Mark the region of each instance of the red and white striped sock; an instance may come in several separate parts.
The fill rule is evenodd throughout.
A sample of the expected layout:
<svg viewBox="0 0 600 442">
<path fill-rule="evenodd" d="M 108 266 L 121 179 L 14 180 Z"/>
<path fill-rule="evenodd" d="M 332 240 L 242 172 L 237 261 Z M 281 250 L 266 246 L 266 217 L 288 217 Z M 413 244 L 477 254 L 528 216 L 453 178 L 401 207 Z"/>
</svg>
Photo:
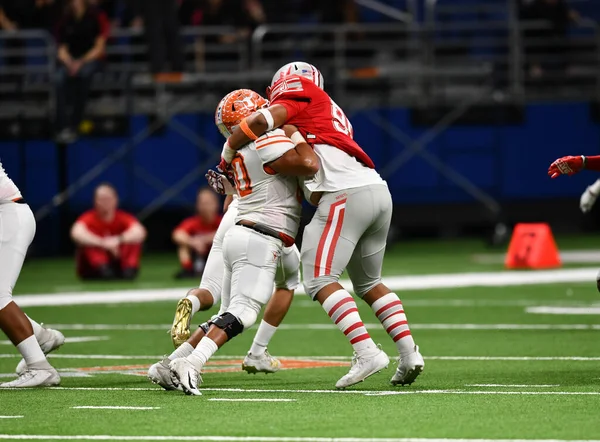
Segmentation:
<svg viewBox="0 0 600 442">
<path fill-rule="evenodd" d="M 401 356 L 414 352 L 415 343 L 412 337 L 402 303 L 398 296 L 394 293 L 389 293 L 373 303 L 371 307 L 388 334 L 395 342 Z"/>
<path fill-rule="evenodd" d="M 375 344 L 371 338 L 364 325 L 358 312 L 358 308 L 352 296 L 346 291 L 342 289 L 335 292 L 326 299 L 322 306 L 332 320 L 346 336 L 357 353 L 369 348 L 376 348 Z"/>
</svg>

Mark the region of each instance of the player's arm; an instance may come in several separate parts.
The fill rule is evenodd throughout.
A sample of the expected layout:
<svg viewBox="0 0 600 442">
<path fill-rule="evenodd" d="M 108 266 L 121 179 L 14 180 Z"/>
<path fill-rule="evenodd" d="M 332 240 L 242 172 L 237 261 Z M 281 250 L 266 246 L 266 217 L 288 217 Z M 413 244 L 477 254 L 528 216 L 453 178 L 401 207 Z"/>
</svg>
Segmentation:
<svg viewBox="0 0 600 442">
<path fill-rule="evenodd" d="M 255 140 L 264 134 L 269 130 L 280 127 L 285 124 L 288 118 L 287 108 L 282 105 L 276 104 L 253 114 L 245 119 L 246 124 L 241 124 L 233 129 L 232 135 L 228 139 L 227 143 L 231 149 L 238 150 L 250 142 Z"/>
<path fill-rule="evenodd" d="M 223 213 L 226 213 L 229 208 L 229 207 L 233 200 L 233 195 L 227 195 L 224 202 L 223 207 Z"/>
<path fill-rule="evenodd" d="M 122 233 L 119 237 L 121 243 L 130 244 L 137 244 L 141 243 L 145 240 L 147 236 L 147 232 L 145 228 L 141 223 L 136 220 L 135 222 L 131 224 L 129 228 Z"/>
<path fill-rule="evenodd" d="M 552 178 L 556 178 L 561 175 L 573 175 L 584 169 L 596 171 L 600 171 L 600 155 L 596 156 L 587 156 L 582 155 L 578 156 L 566 156 L 558 159 L 551 164 L 548 170 L 548 175 Z"/>
<path fill-rule="evenodd" d="M 285 126 L 286 135 L 291 139 L 295 146 L 294 148 L 287 151 L 282 156 L 268 164 L 275 171 L 284 175 L 293 176 L 313 176 L 318 172 L 320 165 L 318 158 L 313 149 L 307 143 L 302 136 L 294 126 Z"/>
<path fill-rule="evenodd" d="M 186 246 L 190 247 L 191 245 L 192 237 L 188 233 L 185 228 L 180 225 L 174 230 L 172 234 L 172 238 L 173 242 L 179 246 Z"/>
<path fill-rule="evenodd" d="M 77 221 L 71 228 L 70 236 L 76 245 L 84 247 L 104 247 L 104 239 L 101 237 L 91 232 L 87 227 L 85 223 L 81 221 Z"/>
</svg>

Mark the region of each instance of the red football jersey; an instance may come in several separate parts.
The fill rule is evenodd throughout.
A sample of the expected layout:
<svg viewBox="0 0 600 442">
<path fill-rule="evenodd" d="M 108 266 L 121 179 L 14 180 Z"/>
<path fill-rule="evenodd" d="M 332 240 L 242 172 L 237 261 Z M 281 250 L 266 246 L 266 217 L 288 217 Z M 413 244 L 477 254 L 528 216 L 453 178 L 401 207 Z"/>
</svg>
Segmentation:
<svg viewBox="0 0 600 442">
<path fill-rule="evenodd" d="M 200 217 L 196 216 L 192 216 L 183 220 L 176 228 L 175 230 L 181 230 L 185 231 L 188 235 L 193 236 L 201 234 L 211 233 L 215 232 L 218 228 L 221 221 L 222 216 L 217 216 L 212 223 L 207 223 L 203 221 Z"/>
<path fill-rule="evenodd" d="M 273 86 L 270 93 L 270 105 L 280 104 L 286 108 L 288 116 L 287 123 L 295 125 L 310 144 L 326 144 L 337 148 L 354 157 L 368 167 L 375 168 L 373 161 L 353 139 L 353 127 L 341 108 L 331 99 L 327 93 L 315 85 L 310 79 L 297 75 L 292 75 L 280 79 Z"/>
<path fill-rule="evenodd" d="M 115 216 L 112 221 L 108 222 L 102 220 L 94 209 L 92 209 L 82 214 L 76 221 L 84 223 L 89 231 L 101 237 L 116 236 L 121 234 L 127 230 L 133 225 L 137 223 L 137 219 L 132 215 L 120 210 L 116 211 Z"/>
</svg>

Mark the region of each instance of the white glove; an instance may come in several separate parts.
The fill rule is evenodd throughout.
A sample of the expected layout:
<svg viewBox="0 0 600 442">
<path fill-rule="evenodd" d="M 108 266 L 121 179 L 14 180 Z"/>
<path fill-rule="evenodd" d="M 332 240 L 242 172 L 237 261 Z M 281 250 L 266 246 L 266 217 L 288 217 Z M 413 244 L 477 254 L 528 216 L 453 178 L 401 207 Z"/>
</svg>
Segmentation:
<svg viewBox="0 0 600 442">
<path fill-rule="evenodd" d="M 600 191 L 600 179 L 591 185 L 587 187 L 583 194 L 581 195 L 580 202 L 580 208 L 583 213 L 586 213 L 590 211 L 595 203 L 599 195 Z"/>
<path fill-rule="evenodd" d="M 235 189 L 224 175 L 218 173 L 211 169 L 207 172 L 205 176 L 208 182 L 210 187 L 217 193 L 224 195 L 232 195 L 237 193 Z"/>
</svg>

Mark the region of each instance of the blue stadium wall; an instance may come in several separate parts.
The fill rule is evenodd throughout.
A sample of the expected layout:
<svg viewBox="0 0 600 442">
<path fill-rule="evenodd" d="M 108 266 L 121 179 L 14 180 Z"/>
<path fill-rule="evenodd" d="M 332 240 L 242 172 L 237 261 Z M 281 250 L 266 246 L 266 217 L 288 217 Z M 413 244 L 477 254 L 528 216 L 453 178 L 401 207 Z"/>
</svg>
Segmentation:
<svg viewBox="0 0 600 442">
<path fill-rule="evenodd" d="M 476 126 L 456 126 L 444 131 L 426 149 L 506 206 L 531 208 L 533 204 L 546 204 L 548 213 L 552 213 L 551 205 L 560 203 L 563 208 L 573 211 L 573 224 L 578 228 L 577 200 L 582 190 L 596 178 L 592 173 L 583 173 L 578 176 L 551 181 L 546 174 L 549 163 L 557 157 L 568 154 L 600 154 L 600 126 L 595 120 L 589 103 L 556 104 L 532 104 L 525 107 L 522 122 L 514 125 Z M 142 209 L 159 195 L 159 191 L 134 176 L 134 167 L 143 168 L 165 186 L 170 186 L 199 164 L 208 160 L 208 156 L 176 132 L 167 128 L 158 134 L 147 139 L 69 200 L 68 211 L 72 216 L 90 207 L 93 186 L 102 181 L 109 181 L 117 187 L 121 195 L 122 206 L 134 212 Z M 440 223 L 460 207 L 477 207 L 476 213 L 481 213 L 481 206 L 455 184 L 443 176 L 416 154 L 387 179 L 400 217 L 414 211 L 421 211 L 432 224 Z M 57 154 L 55 145 L 50 141 L 0 142 L 0 159 L 34 209 L 48 203 L 59 189 Z M 84 138 L 68 148 L 68 179 L 71 183 L 128 141 L 128 137 L 118 138 Z M 387 162 L 406 148 L 376 127 L 360 111 L 352 116 L 356 139 L 373 158 L 379 169 L 383 169 Z M 222 143 L 210 115 L 182 115 L 177 117 L 179 121 L 217 146 Z M 411 124 L 411 111 L 407 109 L 377 110 L 413 139 L 418 139 L 428 128 Z M 195 181 L 181 192 L 177 201 L 172 201 L 162 209 L 182 212 L 191 210 L 197 188 L 205 183 L 200 174 Z M 146 128 L 149 120 L 143 116 L 132 117 L 129 131 L 133 135 Z M 56 217 L 51 217 L 39 228 L 50 236 L 57 225 Z M 57 240 L 37 238 L 43 249 L 57 250 Z M 171 222 L 162 230 L 169 231 Z M 415 219 L 417 224 L 424 221 Z"/>
</svg>

